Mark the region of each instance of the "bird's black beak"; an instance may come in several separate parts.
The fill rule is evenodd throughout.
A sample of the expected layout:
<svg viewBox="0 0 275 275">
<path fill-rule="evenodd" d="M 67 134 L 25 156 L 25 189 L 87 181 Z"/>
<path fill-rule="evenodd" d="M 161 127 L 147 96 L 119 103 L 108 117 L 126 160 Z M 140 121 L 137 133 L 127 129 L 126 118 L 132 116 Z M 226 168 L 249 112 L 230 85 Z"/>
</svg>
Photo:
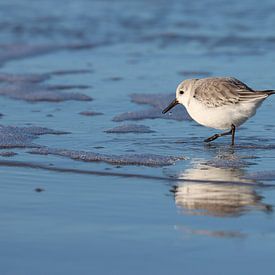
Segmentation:
<svg viewBox="0 0 275 275">
<path fill-rule="evenodd" d="M 168 106 L 168 107 L 165 108 L 162 112 L 164 115 L 166 113 L 178 104 L 179 104 L 178 100 L 176 99 L 172 101 Z"/>
</svg>

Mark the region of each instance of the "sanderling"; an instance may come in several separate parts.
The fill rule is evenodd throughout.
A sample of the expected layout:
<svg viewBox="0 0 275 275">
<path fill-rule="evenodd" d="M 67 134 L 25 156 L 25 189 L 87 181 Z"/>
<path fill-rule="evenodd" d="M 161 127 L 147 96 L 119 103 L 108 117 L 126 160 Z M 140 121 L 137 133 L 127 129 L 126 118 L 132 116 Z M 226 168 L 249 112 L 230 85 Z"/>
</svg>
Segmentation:
<svg viewBox="0 0 275 275">
<path fill-rule="evenodd" d="M 210 78 L 194 79 L 187 79 L 180 83 L 176 91 L 176 99 L 172 101 L 168 107 L 163 110 L 164 114 L 178 104 L 184 105 L 190 115 L 195 121 L 204 126 L 222 130 L 230 130 L 222 133 L 216 134 L 204 140 L 205 142 L 209 142 L 226 135 L 231 135 L 232 139 L 232 145 L 234 145 L 235 129 L 256 113 L 256 110 L 269 95 L 275 94 L 275 90 L 269 90 L 257 91 L 252 89 L 242 82 L 235 78 L 229 77 L 208 77 Z"/>
</svg>

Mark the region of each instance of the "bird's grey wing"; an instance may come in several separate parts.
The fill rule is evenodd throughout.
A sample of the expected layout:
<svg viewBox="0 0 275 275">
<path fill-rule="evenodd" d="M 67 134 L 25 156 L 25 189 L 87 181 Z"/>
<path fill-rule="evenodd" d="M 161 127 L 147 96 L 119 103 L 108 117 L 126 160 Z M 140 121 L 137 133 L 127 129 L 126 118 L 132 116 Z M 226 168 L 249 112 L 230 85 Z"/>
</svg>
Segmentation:
<svg viewBox="0 0 275 275">
<path fill-rule="evenodd" d="M 262 100 L 268 96 L 266 93 L 258 92 L 254 91 L 242 82 L 234 78 L 207 78 L 205 79 L 201 79 L 197 81 L 194 88 L 194 92 L 193 97 L 204 104 L 209 107 L 218 107 L 222 106 L 235 104 L 240 103 L 246 101 L 258 100 Z"/>
</svg>

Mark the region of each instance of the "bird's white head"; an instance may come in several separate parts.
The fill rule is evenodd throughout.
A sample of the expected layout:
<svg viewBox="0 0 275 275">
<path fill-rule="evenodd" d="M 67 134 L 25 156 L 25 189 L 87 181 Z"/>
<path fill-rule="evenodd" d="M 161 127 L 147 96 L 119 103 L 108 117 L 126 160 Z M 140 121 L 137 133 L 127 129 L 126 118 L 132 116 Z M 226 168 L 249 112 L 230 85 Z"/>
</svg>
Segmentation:
<svg viewBox="0 0 275 275">
<path fill-rule="evenodd" d="M 176 98 L 169 104 L 167 108 L 164 109 L 162 113 L 165 113 L 172 109 L 172 108 L 178 104 L 181 104 L 187 107 L 189 99 L 191 95 L 192 89 L 192 87 L 197 80 L 198 79 L 188 79 L 183 81 L 178 85 L 178 86 L 176 90 Z"/>
</svg>

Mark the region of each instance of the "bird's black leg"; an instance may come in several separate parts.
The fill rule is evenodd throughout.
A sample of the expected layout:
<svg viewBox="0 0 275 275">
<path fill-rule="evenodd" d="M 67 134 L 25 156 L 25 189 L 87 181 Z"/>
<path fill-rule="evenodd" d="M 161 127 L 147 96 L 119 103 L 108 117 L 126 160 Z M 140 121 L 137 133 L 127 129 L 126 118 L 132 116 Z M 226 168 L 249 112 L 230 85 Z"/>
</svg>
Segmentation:
<svg viewBox="0 0 275 275">
<path fill-rule="evenodd" d="M 232 143 L 230 144 L 234 145 L 235 131 L 235 127 L 236 129 L 235 125 L 232 124 L 231 126 L 231 130 L 230 131 L 218 134 L 216 134 L 204 140 L 204 142 L 210 142 L 222 136 L 229 135 L 231 135 L 232 140 L 231 138 Z"/>
<path fill-rule="evenodd" d="M 231 138 L 232 142 L 231 145 L 233 146 L 234 145 L 235 133 L 236 128 L 234 124 L 232 124 L 231 127 Z"/>
</svg>

